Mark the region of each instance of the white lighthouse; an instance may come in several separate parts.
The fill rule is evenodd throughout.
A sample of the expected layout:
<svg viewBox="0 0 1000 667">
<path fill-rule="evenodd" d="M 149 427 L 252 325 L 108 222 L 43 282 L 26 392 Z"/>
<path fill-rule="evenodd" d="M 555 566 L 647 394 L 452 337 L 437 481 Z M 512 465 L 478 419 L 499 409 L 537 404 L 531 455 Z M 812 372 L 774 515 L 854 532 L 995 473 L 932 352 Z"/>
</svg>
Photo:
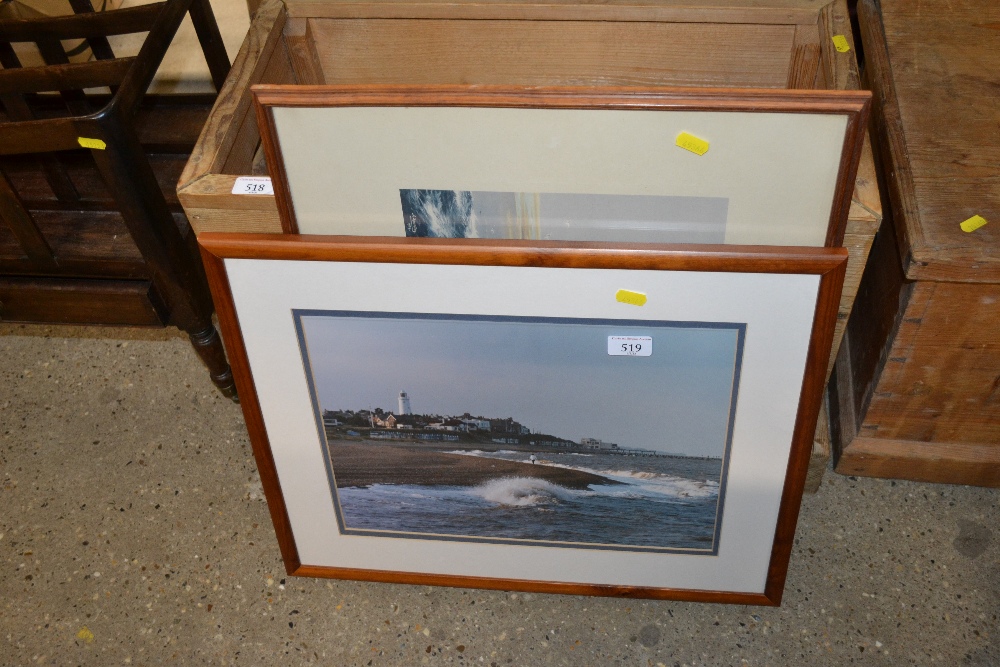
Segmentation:
<svg viewBox="0 0 1000 667">
<path fill-rule="evenodd" d="M 409 395 L 404 391 L 400 391 L 398 398 L 398 415 L 407 415 L 412 414 Z"/>
</svg>

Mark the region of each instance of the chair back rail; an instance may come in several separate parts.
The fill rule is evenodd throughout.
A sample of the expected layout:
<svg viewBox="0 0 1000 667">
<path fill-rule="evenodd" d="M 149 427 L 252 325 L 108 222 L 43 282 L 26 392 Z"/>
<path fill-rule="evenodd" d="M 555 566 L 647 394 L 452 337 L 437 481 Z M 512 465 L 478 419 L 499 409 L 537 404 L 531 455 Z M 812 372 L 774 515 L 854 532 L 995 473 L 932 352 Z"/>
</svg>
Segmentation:
<svg viewBox="0 0 1000 667">
<path fill-rule="evenodd" d="M 36 42 L 40 40 L 52 39 L 63 40 L 101 37 L 150 31 L 163 9 L 169 2 L 165 1 L 156 3 L 98 13 L 94 12 L 62 16 L 24 19 L 15 18 L 0 21 L 0 41 L 15 42 Z"/>
<path fill-rule="evenodd" d="M 6 69 L 0 70 L 0 94 L 18 94 L 51 91 L 78 90 L 108 86 L 116 86 L 122 82 L 136 59 L 135 57 L 125 57 L 112 60 L 100 60 L 91 62 L 67 64 L 33 68 Z"/>
</svg>

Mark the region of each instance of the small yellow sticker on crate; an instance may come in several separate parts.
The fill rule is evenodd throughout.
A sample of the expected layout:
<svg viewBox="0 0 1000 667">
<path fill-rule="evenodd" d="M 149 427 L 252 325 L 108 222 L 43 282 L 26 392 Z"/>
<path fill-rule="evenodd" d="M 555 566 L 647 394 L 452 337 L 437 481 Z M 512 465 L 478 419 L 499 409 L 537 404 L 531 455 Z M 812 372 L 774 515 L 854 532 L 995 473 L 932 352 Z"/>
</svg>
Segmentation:
<svg viewBox="0 0 1000 667">
<path fill-rule="evenodd" d="M 80 146 L 91 149 L 104 150 L 106 149 L 106 143 L 102 140 L 94 138 L 78 137 L 78 142 Z"/>
<path fill-rule="evenodd" d="M 982 227 L 988 223 L 986 219 L 979 215 L 975 215 L 960 223 L 960 226 L 963 231 L 969 233 L 973 232 Z"/>
<path fill-rule="evenodd" d="M 684 149 L 699 155 L 704 155 L 709 149 L 709 142 L 686 132 L 681 132 L 676 139 L 676 145 Z"/>
<path fill-rule="evenodd" d="M 832 38 L 835 48 L 838 52 L 843 53 L 850 51 L 850 47 L 849 43 L 844 35 L 834 35 Z"/>
</svg>

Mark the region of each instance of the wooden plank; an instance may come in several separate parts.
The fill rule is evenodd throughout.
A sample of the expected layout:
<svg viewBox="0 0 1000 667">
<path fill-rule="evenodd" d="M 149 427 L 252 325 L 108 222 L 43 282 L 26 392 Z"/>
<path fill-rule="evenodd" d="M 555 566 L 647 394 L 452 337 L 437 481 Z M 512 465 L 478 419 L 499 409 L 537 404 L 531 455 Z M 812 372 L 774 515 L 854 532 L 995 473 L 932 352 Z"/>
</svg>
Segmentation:
<svg viewBox="0 0 1000 667">
<path fill-rule="evenodd" d="M 253 156 L 260 145 L 260 134 L 253 106 L 248 105 L 225 161 L 221 169 L 222 174 L 248 174 L 252 169 Z M 283 82 L 292 83 L 296 80 L 285 44 L 279 41 L 272 51 L 266 67 L 261 75 L 260 82 Z M 233 118 L 233 124 L 238 119 Z"/>
<path fill-rule="evenodd" d="M 164 322 L 158 312 L 157 300 L 148 281 L 72 280 L 0 277 L 0 320 L 12 322 L 145 326 L 162 326 Z"/>
<path fill-rule="evenodd" d="M 826 87 L 830 89 L 853 90 L 860 88 L 860 79 L 849 13 L 846 0 L 835 0 L 823 8 L 819 15 L 820 46 L 825 74 Z M 842 53 L 836 49 L 833 40 L 834 36 L 842 36 L 848 42 L 849 50 Z"/>
<path fill-rule="evenodd" d="M 233 206 L 228 206 L 224 209 L 216 208 L 204 208 L 188 207 L 186 210 L 193 229 L 199 234 L 206 232 L 231 232 L 235 230 L 247 233 L 258 233 L 281 234 L 282 230 L 280 220 L 273 196 L 269 200 L 274 210 L 266 211 L 247 209 L 240 209 Z"/>
<path fill-rule="evenodd" d="M 814 25 L 818 10 L 830 0 L 502 0 L 498 1 L 424 0 L 339 0 L 335 2 L 310 0 L 292 0 L 287 3 L 289 16 L 295 18 L 468 19 L 634 21 L 757 24 Z"/>
<path fill-rule="evenodd" d="M 932 0 L 915 4 L 897 0 L 883 0 L 881 16 L 875 4 L 867 0 L 858 6 L 862 16 L 862 33 L 874 91 L 881 107 L 879 132 L 886 145 L 889 194 L 893 200 L 907 278 L 1000 284 L 1000 174 L 996 167 L 1000 162 L 1000 108 L 994 103 L 1000 79 L 1000 6 L 992 0 L 971 0 L 958 4 Z M 963 233 L 958 224 L 973 215 L 985 216 L 992 223 L 973 233 Z"/>
<path fill-rule="evenodd" d="M 860 430 L 861 437 L 920 442 L 959 442 L 991 448 L 1000 447 L 1000 337 L 997 332 L 1000 285 L 927 282 L 913 284 L 912 292 Z"/>
<path fill-rule="evenodd" d="M 325 83 L 313 35 L 309 28 L 310 21 L 306 19 L 287 19 L 285 26 L 283 40 L 295 74 L 296 83 L 307 85 L 321 85 Z"/>
<path fill-rule="evenodd" d="M 796 27 L 792 50 L 791 63 L 786 87 L 792 89 L 813 88 L 820 63 L 820 56 L 819 35 L 816 27 L 804 25 Z"/>
<path fill-rule="evenodd" d="M 855 181 L 855 187 L 848 216 L 848 233 L 866 233 L 873 236 L 878 230 L 883 217 L 883 211 L 870 136 L 866 133 Z"/>
<path fill-rule="evenodd" d="M 839 474 L 897 478 L 936 483 L 967 484 L 981 486 L 1000 487 L 1000 447 L 986 447 L 959 442 L 925 442 L 903 441 L 856 437 L 842 454 L 835 469 Z"/>
<path fill-rule="evenodd" d="M 219 172 L 225 164 L 231 150 L 239 135 L 239 125 L 233 123 L 233 119 L 244 119 L 251 105 L 250 85 L 259 81 L 266 70 L 270 57 L 281 38 L 285 17 L 284 6 L 280 0 L 267 0 L 259 9 L 223 87 L 203 129 L 178 184 L 178 190 L 182 190 L 190 183 L 207 174 Z"/>
<path fill-rule="evenodd" d="M 41 67 L 10 69 L 0 70 L 0 93 L 32 93 L 49 91 L 76 90 L 118 85 L 122 81 L 135 59 L 133 56 L 114 60 L 106 60 Z"/>
<path fill-rule="evenodd" d="M 457 83 L 537 85 L 661 85 L 784 88 L 789 77 L 790 57 L 795 31 L 794 26 L 654 23 L 620 23 L 591 21 L 399 20 L 391 19 L 309 19 L 309 24 L 326 84 L 428 84 Z"/>
<path fill-rule="evenodd" d="M 192 228 L 199 234 L 208 231 L 244 231 L 252 233 L 281 233 L 281 224 L 274 196 L 252 195 L 232 195 L 231 191 L 237 177 L 232 175 L 210 174 L 202 177 L 178 191 L 178 196 L 185 209 Z"/>
<path fill-rule="evenodd" d="M 70 118 L 35 120 L 12 122 L 3 125 L 3 140 L 0 144 L 0 155 L 11 155 L 79 149 L 78 137 L 83 136 L 101 138 L 96 132 L 96 126 L 80 123 Z"/>
</svg>

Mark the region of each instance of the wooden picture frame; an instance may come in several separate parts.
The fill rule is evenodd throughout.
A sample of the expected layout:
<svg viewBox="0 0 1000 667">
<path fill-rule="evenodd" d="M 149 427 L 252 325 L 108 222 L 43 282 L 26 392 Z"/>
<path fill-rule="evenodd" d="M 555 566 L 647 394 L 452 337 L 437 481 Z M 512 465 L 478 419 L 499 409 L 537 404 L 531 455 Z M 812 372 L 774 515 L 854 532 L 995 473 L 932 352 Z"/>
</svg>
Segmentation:
<svg viewBox="0 0 1000 667">
<path fill-rule="evenodd" d="M 263 485 L 288 574 L 374 581 L 564 593 L 775 605 L 780 603 L 820 402 L 847 257 L 846 249 L 677 246 L 205 233 L 199 239 Z M 442 524 L 378 523 L 397 519 L 367 503 L 373 490 L 401 491 L 414 481 L 379 477 L 402 469 L 437 470 L 442 458 L 492 479 L 544 478 L 512 500 L 473 494 L 477 517 L 534 509 L 536 499 L 551 509 L 574 508 L 567 535 L 549 530 L 534 514 L 519 514 L 517 535 L 475 523 L 449 523 L 460 505 L 447 503 L 478 484 L 418 478 L 446 510 Z M 518 384 L 525 415 L 539 403 L 553 407 L 547 413 L 574 416 L 576 427 L 530 423 L 507 411 L 512 392 L 502 380 L 469 383 L 476 362 L 513 367 L 531 361 L 497 335 L 488 343 L 481 334 L 498 326 L 537 343 L 522 348 L 577 350 L 554 365 L 571 381 L 584 362 L 619 379 L 594 383 L 589 407 L 559 398 L 566 392 L 535 377 Z M 681 474 L 671 466 L 692 463 L 694 456 L 655 450 L 647 465 L 668 465 L 658 472 L 640 468 L 638 450 L 614 453 L 584 414 L 592 411 L 614 426 L 621 405 L 604 402 L 631 387 L 635 404 L 706 416 L 675 419 L 671 438 L 691 427 L 716 449 L 693 449 L 707 468 Z M 611 535 L 588 508 L 590 502 L 633 502 L 628 470 L 668 486 L 636 494 L 639 509 L 654 511 L 662 528 L 644 543 L 629 530 Z M 358 409 L 371 378 L 385 378 L 382 396 L 408 389 L 441 424 L 405 425 L 372 408 Z M 486 423 L 483 434 L 453 435 L 443 417 L 463 410 L 431 406 L 432 387 L 451 382 L 465 387 L 467 421 Z M 675 384 L 645 385 L 639 375 L 665 383 L 646 363 L 670 364 L 693 358 L 675 332 L 713 352 L 687 370 L 674 366 Z M 652 341 L 651 356 L 613 355 L 602 344 L 613 332 Z M 357 433 L 337 419 L 335 407 L 370 420 Z M 420 368 L 423 387 L 397 387 L 398 372 Z M 704 526 L 687 537 L 668 527 L 674 515 Z M 549 480 L 549 474 L 579 475 L 581 466 L 604 479 Z M 600 457 L 614 455 L 634 467 L 610 473 Z M 589 452 L 588 466 L 545 461 Z M 396 462 L 400 451 L 419 458 L 420 467 Z M 376 465 L 346 461 L 356 455 L 381 457 Z M 408 397 L 399 397 L 398 416 L 412 414 Z M 415 502 L 418 519 L 428 519 L 426 503 Z M 720 381 L 683 380 L 685 371 Z M 622 450 L 638 435 L 623 429 Z M 345 395 L 331 400 L 329 381 Z M 598 438 L 567 434 L 577 427 Z M 484 462 L 503 470 L 483 474 Z M 671 404 L 697 395 L 696 404 Z M 351 359 L 365 363 L 360 376 Z M 425 346 L 414 341 L 452 341 Z M 487 398 L 473 405 L 481 388 Z"/>
<path fill-rule="evenodd" d="M 434 235 L 563 240 L 760 245 L 837 246 L 842 244 L 866 126 L 871 93 L 864 91 L 786 90 L 686 88 L 617 88 L 457 86 L 318 86 L 254 85 L 252 91 L 283 230 L 287 233 L 405 236 Z"/>
</svg>

